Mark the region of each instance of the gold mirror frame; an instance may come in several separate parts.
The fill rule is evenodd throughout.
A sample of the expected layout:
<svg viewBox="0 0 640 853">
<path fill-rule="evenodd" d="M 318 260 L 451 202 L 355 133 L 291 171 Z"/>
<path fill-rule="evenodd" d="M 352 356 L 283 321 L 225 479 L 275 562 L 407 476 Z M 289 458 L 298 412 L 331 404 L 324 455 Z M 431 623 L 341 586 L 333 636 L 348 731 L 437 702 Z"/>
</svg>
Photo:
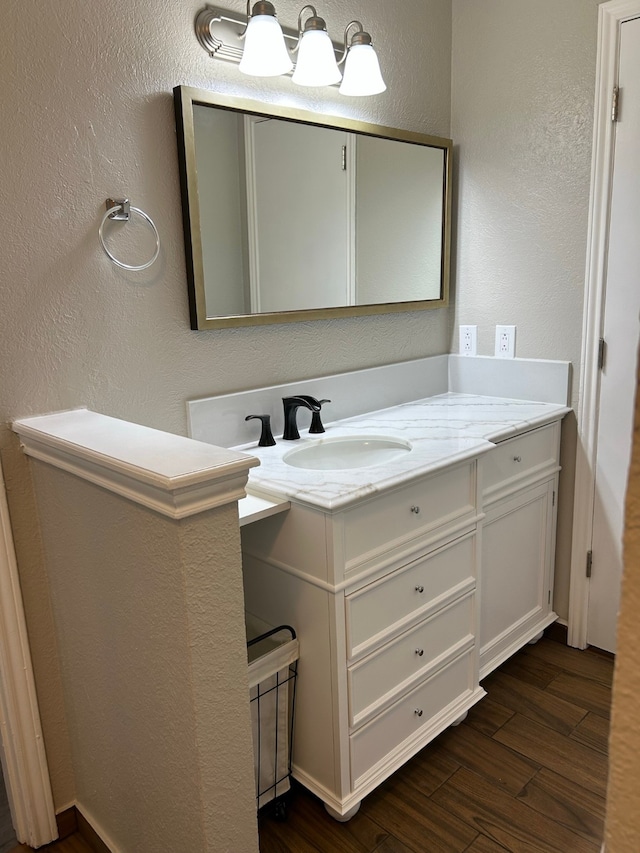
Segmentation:
<svg viewBox="0 0 640 853">
<path fill-rule="evenodd" d="M 187 275 L 191 328 L 197 330 L 241 327 L 424 310 L 446 307 L 449 303 L 450 260 L 451 252 L 452 140 L 404 130 L 396 129 L 347 118 L 320 115 L 301 109 L 259 102 L 185 86 L 176 86 L 174 93 Z M 206 310 L 205 287 L 197 177 L 193 107 L 198 105 L 216 107 L 255 115 L 288 120 L 323 127 L 346 130 L 355 133 L 438 148 L 444 152 L 443 220 L 442 233 L 441 293 L 440 299 L 382 303 L 264 313 L 208 317 Z"/>
</svg>

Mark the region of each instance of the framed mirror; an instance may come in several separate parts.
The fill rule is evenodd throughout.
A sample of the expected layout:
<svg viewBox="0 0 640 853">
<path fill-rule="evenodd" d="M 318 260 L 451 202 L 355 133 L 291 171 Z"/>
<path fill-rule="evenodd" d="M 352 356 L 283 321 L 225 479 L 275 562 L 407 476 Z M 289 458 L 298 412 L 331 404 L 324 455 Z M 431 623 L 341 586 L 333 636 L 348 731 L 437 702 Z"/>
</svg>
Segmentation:
<svg viewBox="0 0 640 853">
<path fill-rule="evenodd" d="M 451 226 L 451 140 L 231 97 L 179 85 L 174 89 L 191 328 L 199 330 L 436 308 L 448 305 Z"/>
</svg>

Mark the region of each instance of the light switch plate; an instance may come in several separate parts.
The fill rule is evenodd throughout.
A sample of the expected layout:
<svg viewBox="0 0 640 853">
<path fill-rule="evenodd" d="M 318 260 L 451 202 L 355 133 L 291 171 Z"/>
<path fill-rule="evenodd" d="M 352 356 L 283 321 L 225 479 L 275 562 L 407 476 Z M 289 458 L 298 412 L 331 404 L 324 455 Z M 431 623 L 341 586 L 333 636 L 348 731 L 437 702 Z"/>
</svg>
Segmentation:
<svg viewBox="0 0 640 853">
<path fill-rule="evenodd" d="M 516 325 L 496 325 L 495 350 L 495 357 L 504 358 L 515 358 L 515 349 Z"/>
</svg>

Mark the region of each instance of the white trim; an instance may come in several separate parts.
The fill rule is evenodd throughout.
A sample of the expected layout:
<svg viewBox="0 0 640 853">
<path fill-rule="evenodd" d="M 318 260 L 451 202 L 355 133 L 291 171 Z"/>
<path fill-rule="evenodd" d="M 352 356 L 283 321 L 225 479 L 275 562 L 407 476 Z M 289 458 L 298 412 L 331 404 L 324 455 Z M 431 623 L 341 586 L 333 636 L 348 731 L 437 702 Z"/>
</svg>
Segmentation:
<svg viewBox="0 0 640 853">
<path fill-rule="evenodd" d="M 0 465 L 0 720 L 3 755 L 3 766 L 14 828 L 19 841 L 33 847 L 38 847 L 57 838 L 58 833 L 37 700 L 11 528 L 2 470 Z"/>
<path fill-rule="evenodd" d="M 98 837 L 111 853 L 120 853 L 121 849 L 110 837 L 103 829 L 99 823 L 88 810 L 85 806 L 81 805 L 77 800 L 74 804 L 78 811 Z"/>
<path fill-rule="evenodd" d="M 568 644 L 580 648 L 586 648 L 589 582 L 586 577 L 586 555 L 591 546 L 594 501 L 599 375 L 597 367 L 597 354 L 604 313 L 604 284 L 606 268 L 615 131 L 611 116 L 613 89 L 617 82 L 619 58 L 620 29 L 622 22 L 640 16 L 640 0 L 613 0 L 599 7 L 597 62 L 590 205 L 589 214 L 578 416 L 578 437 L 576 467 L 569 611 L 568 616 Z"/>
<path fill-rule="evenodd" d="M 181 519 L 234 501 L 238 501 L 246 496 L 247 466 L 242 467 L 240 474 L 231 474 L 224 477 L 217 473 L 215 482 L 191 485 L 183 489 L 175 488 L 171 490 L 141 482 L 138 478 L 107 469 L 100 461 L 93 462 L 77 456 L 73 451 L 69 453 L 33 439 L 22 434 L 22 448 L 25 454 L 100 486 L 125 498 L 174 519 Z"/>
</svg>

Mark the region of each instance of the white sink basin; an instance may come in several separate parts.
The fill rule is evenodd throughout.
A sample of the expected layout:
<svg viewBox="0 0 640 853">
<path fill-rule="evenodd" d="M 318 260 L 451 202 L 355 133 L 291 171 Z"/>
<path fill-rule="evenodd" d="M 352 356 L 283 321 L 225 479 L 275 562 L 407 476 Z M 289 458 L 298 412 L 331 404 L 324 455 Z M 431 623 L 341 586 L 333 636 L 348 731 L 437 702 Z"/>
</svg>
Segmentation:
<svg viewBox="0 0 640 853">
<path fill-rule="evenodd" d="M 316 442 L 292 449 L 283 456 L 283 461 L 289 465 L 299 468 L 322 470 L 351 469 L 379 465 L 397 458 L 411 450 L 411 444 L 404 440 L 372 435 L 321 439 Z"/>
</svg>

